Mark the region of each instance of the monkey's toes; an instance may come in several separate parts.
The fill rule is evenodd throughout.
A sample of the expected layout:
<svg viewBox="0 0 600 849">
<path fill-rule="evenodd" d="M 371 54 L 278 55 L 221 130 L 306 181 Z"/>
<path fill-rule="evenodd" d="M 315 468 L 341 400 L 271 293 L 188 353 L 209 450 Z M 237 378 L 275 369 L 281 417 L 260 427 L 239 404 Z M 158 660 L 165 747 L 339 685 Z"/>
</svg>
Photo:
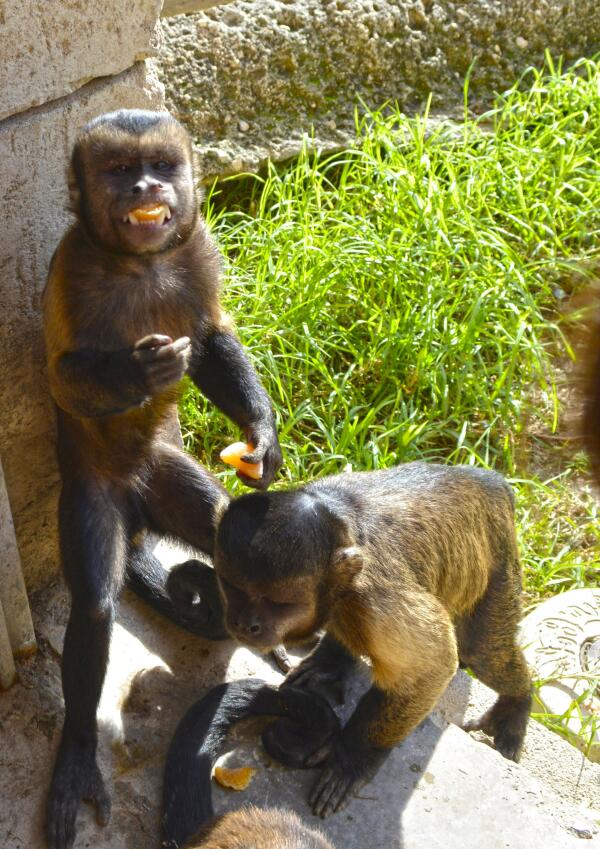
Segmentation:
<svg viewBox="0 0 600 849">
<path fill-rule="evenodd" d="M 494 736 L 494 744 L 496 749 L 506 758 L 517 762 L 519 761 L 523 745 L 523 734 L 512 731 L 508 729 L 504 729 Z"/>
</svg>

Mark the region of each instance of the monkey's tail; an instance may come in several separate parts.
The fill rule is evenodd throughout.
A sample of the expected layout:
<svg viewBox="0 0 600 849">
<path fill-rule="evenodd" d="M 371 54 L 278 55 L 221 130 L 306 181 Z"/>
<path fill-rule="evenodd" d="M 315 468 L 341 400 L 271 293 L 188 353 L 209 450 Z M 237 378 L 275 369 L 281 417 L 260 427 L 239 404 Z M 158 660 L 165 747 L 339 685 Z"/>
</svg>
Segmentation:
<svg viewBox="0 0 600 849">
<path fill-rule="evenodd" d="M 189 709 L 177 727 L 168 752 L 164 777 L 163 812 L 163 848 L 178 849 L 203 825 L 214 816 L 211 782 L 212 770 L 231 726 L 242 719 L 259 715 L 285 715 L 277 689 L 257 679 L 248 680 L 218 685 Z"/>
</svg>

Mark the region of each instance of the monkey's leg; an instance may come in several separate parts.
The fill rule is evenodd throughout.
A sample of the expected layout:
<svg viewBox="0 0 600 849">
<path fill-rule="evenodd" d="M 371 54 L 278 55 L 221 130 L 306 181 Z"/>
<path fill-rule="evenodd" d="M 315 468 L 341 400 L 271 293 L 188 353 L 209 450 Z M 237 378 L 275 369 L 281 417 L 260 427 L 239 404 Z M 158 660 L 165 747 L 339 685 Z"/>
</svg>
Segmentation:
<svg viewBox="0 0 600 849">
<path fill-rule="evenodd" d="M 490 710 L 478 720 L 465 724 L 465 731 L 482 730 L 494 739 L 495 746 L 503 756 L 512 760 L 518 760 L 524 740 L 531 706 L 531 677 L 523 654 L 516 642 L 516 631 L 520 613 L 520 605 L 517 591 L 511 582 L 499 577 L 492 584 L 471 615 L 460 620 L 457 626 L 460 658 L 481 681 L 498 693 L 499 697 Z"/>
<path fill-rule="evenodd" d="M 150 526 L 161 535 L 177 537 L 191 546 L 212 556 L 218 517 L 229 501 L 229 495 L 216 479 L 198 463 L 174 446 L 162 445 L 155 455 L 150 475 L 141 496 Z M 190 560 L 174 568 L 169 574 L 148 549 L 150 541 L 145 549 L 139 546 L 129 563 L 130 581 L 133 588 L 148 601 L 183 627 L 208 639 L 219 640 L 227 638 L 223 622 L 223 609 L 214 571 L 211 567 L 197 560 Z"/>
<path fill-rule="evenodd" d="M 326 633 L 312 652 L 294 669 L 289 673 L 283 686 L 290 684 L 297 688 L 320 695 L 326 699 L 333 699 L 339 703 L 343 703 L 345 692 L 345 687 L 348 677 L 356 665 L 356 660 L 334 637 Z"/>
<path fill-rule="evenodd" d="M 126 553 L 126 539 L 123 514 L 124 508 L 120 495 L 106 484 L 81 480 L 63 483 L 59 506 L 59 530 L 62 564 L 71 595 L 71 612 L 65 636 L 62 663 L 62 678 L 65 707 L 64 726 L 53 773 L 47 807 L 46 834 L 51 849 L 65 849 L 73 845 L 77 810 L 82 800 L 91 801 L 96 808 L 98 822 L 103 825 L 110 819 L 110 803 L 96 760 L 97 735 L 96 712 L 104 681 L 117 599 L 121 587 Z"/>
</svg>

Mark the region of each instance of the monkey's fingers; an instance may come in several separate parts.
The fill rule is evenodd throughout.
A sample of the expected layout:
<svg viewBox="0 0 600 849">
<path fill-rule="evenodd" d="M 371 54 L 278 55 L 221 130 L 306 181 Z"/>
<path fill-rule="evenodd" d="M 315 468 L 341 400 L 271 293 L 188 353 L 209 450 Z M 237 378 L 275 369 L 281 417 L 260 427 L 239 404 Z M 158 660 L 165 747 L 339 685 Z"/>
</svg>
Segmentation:
<svg viewBox="0 0 600 849">
<path fill-rule="evenodd" d="M 50 849 L 70 849 L 73 845 L 75 838 L 75 823 L 79 800 L 76 796 L 71 795 L 70 797 L 52 800 L 48 810 L 47 841 Z"/>
<path fill-rule="evenodd" d="M 150 334 L 137 341 L 134 346 L 134 350 L 144 350 L 156 348 L 171 344 L 173 341 L 170 336 L 159 334 Z"/>
<path fill-rule="evenodd" d="M 282 644 L 275 647 L 271 652 L 272 657 L 280 671 L 285 674 L 289 673 L 292 668 L 291 662 L 284 645 Z"/>
<path fill-rule="evenodd" d="M 338 763 L 334 763 L 324 768 L 309 797 L 309 802 L 314 815 L 324 818 L 344 808 L 349 803 L 351 791 L 358 788 L 363 782 L 358 781 L 346 772 L 342 771 Z"/>
<path fill-rule="evenodd" d="M 156 352 L 156 360 L 173 359 L 191 347 L 191 341 L 189 337 L 184 336 L 159 348 Z"/>
<path fill-rule="evenodd" d="M 110 821 L 111 815 L 111 800 L 105 789 L 103 783 L 101 786 L 97 788 L 92 798 L 86 801 L 90 801 L 94 804 L 96 812 L 96 820 L 98 824 L 103 827 L 107 825 Z"/>
</svg>

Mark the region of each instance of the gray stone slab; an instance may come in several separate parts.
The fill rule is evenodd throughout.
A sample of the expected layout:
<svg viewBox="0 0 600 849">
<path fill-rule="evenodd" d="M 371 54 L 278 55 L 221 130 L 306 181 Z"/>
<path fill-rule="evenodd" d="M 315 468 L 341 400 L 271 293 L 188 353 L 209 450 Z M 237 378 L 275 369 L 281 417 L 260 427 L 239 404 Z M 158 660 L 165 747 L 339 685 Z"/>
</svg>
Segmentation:
<svg viewBox="0 0 600 849">
<path fill-rule="evenodd" d="M 65 0 L 61 2 L 40 2 L 36 0 L 5 0 L 0 6 L 0 119 L 69 94 L 94 78 L 120 73 L 141 59 L 155 55 L 157 43 L 156 26 L 162 0 L 104 0 L 100 3 Z"/>
<path fill-rule="evenodd" d="M 25 578 L 29 586 L 38 586 L 56 571 L 56 502 L 58 483 L 54 454 L 54 414 L 47 385 L 41 325 L 41 297 L 51 256 L 69 221 L 66 172 L 72 144 L 77 130 L 89 119 L 103 112 L 120 107 L 161 108 L 163 101 L 162 89 L 147 64 L 140 64 L 114 78 L 94 82 L 49 107 L 8 119 L 0 123 L 0 182 L 3 202 L 9 213 L 4 218 L 0 239 L 0 313 L 2 328 L 0 335 L 0 449 Z M 37 4 L 50 8 L 57 4 Z"/>
<path fill-rule="evenodd" d="M 305 800 L 316 773 L 285 770 L 275 766 L 258 770 L 247 791 L 235 794 L 217 788 L 214 794 L 218 814 L 248 801 L 261 806 L 282 806 L 294 809 L 311 825 L 319 824 L 336 847 L 368 847 L 372 849 L 546 849 L 574 849 L 581 846 L 580 841 L 557 825 L 552 818 L 547 790 L 517 765 L 508 763 L 492 749 L 476 742 L 455 726 L 448 726 L 429 718 L 402 745 L 396 748 L 376 777 L 344 811 L 321 822 L 309 814 Z M 240 746 L 228 759 L 231 764 L 261 765 L 261 759 L 251 747 Z"/>
<path fill-rule="evenodd" d="M 578 846 L 598 846 L 597 835 L 581 844 L 567 828 L 581 824 L 581 810 L 566 804 L 522 767 L 507 762 L 493 750 L 439 719 L 426 721 L 404 744 L 396 749 L 375 781 L 363 790 L 346 811 L 323 824 L 337 847 L 347 849 L 543 849 L 574 849 Z M 90 808 L 84 806 L 79 817 L 76 849 L 137 849 L 141 846 L 157 846 L 161 800 L 161 783 L 165 754 L 175 726 L 189 705 L 216 683 L 254 675 L 275 683 L 282 679 L 269 660 L 229 643 L 213 645 L 179 630 L 126 594 L 114 633 L 109 673 L 99 712 L 101 764 L 113 796 L 113 818 L 108 828 L 98 829 Z M 0 698 L 0 845 L 5 849 L 41 848 L 43 807 L 62 719 L 59 660 L 68 606 L 65 590 L 58 584 L 34 594 L 32 604 L 40 648 L 37 656 L 19 664 L 20 682 Z M 262 766 L 247 792 L 239 794 L 214 789 L 218 810 L 249 802 L 291 806 L 312 822 L 305 800 L 312 775 L 266 765 L 255 730 L 235 733 L 229 761 L 255 762 Z M 469 692 L 461 689 L 456 701 L 465 709 Z M 559 821 L 554 812 L 561 807 L 566 816 Z M 585 829 L 596 828 L 586 818 Z M 561 763 L 552 765 L 560 773 Z"/>
</svg>

